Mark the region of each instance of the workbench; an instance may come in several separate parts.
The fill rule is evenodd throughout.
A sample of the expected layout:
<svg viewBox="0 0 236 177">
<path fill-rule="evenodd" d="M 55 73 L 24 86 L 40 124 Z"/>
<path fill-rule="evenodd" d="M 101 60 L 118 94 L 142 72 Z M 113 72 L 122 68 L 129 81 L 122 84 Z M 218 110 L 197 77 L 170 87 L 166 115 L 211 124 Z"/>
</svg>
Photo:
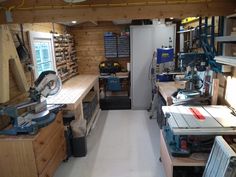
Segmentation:
<svg viewBox="0 0 236 177">
<path fill-rule="evenodd" d="M 84 119 L 83 106 L 82 101 L 83 103 L 83 100 L 86 96 L 91 90 L 95 91 L 99 101 L 99 88 L 98 75 L 77 75 L 70 79 L 64 83 L 63 84 L 61 91 L 56 95 L 51 97 L 48 97 L 47 102 L 47 104 L 65 104 L 67 108 L 64 108 L 64 110 L 73 112 L 76 120 Z M 93 124 L 98 116 L 98 113 L 100 110 L 99 102 L 96 107 L 96 109 L 91 119 L 87 125 L 87 135 L 90 130 L 91 129 Z"/>
<path fill-rule="evenodd" d="M 14 136 L 0 135 L 0 148 L 1 146 L 0 155 L 0 176 L 3 177 L 53 177 L 54 173 L 62 161 L 66 159 L 66 143 L 64 135 L 64 128 L 62 118 L 62 112 L 58 112 L 56 119 L 52 123 L 47 126 L 40 129 L 36 135 L 20 135 Z"/>
<path fill-rule="evenodd" d="M 196 166 L 200 167 L 204 167 L 207 161 L 208 156 L 202 157 L 205 159 L 203 160 L 197 160 L 190 157 L 174 157 L 170 154 L 169 153 L 165 140 L 162 133 L 162 130 L 160 130 L 160 152 L 161 158 L 164 168 L 166 176 L 167 177 L 173 177 L 175 167 L 192 167 Z M 165 104 L 160 105 L 160 109 L 162 109 L 162 107 L 164 105 L 168 106 L 173 104 L 172 101 L 171 95 L 178 90 L 177 86 L 175 82 L 157 82 L 156 85 L 158 89 L 159 95 L 165 100 Z M 161 124 L 163 124 L 163 120 L 160 120 Z M 159 115 L 161 115 L 164 117 L 163 113 Z M 160 119 L 160 117 L 157 118 Z M 162 113 L 162 110 L 160 110 L 161 111 Z"/>
</svg>

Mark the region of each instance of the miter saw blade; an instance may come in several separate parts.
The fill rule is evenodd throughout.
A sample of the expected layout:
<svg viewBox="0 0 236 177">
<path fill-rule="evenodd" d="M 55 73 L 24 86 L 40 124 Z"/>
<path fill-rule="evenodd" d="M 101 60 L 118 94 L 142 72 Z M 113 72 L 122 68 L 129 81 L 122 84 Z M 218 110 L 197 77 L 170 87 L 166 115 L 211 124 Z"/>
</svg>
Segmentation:
<svg viewBox="0 0 236 177">
<path fill-rule="evenodd" d="M 62 84 L 61 80 L 59 76 L 57 76 L 56 82 L 52 85 L 48 86 L 50 87 L 50 91 L 48 95 L 49 96 L 55 95 L 55 94 L 59 93 L 60 89 L 61 91 Z"/>
<path fill-rule="evenodd" d="M 35 88 L 41 95 L 45 97 L 49 96 L 54 95 L 60 91 L 62 84 L 60 77 L 58 75 L 57 76 L 55 71 L 43 71 L 35 82 Z"/>
</svg>

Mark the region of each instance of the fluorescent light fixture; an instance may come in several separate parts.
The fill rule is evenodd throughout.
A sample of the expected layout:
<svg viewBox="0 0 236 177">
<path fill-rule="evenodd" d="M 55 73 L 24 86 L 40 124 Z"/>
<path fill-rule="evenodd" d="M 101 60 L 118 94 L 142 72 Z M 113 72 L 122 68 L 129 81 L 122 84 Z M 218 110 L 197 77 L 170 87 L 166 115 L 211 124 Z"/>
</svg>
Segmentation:
<svg viewBox="0 0 236 177">
<path fill-rule="evenodd" d="M 78 22 L 76 21 L 75 20 L 70 23 L 75 24 Z"/>
</svg>

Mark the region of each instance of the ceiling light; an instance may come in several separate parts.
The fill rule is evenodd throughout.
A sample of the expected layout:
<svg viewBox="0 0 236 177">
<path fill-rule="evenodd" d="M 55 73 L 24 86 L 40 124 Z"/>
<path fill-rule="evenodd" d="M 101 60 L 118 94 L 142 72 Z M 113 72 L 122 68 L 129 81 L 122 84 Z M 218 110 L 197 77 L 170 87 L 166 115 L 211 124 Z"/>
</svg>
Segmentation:
<svg viewBox="0 0 236 177">
<path fill-rule="evenodd" d="M 73 21 L 70 23 L 75 24 L 77 23 L 77 21 Z"/>
<path fill-rule="evenodd" d="M 175 18 L 171 17 L 169 18 L 172 20 Z"/>
</svg>

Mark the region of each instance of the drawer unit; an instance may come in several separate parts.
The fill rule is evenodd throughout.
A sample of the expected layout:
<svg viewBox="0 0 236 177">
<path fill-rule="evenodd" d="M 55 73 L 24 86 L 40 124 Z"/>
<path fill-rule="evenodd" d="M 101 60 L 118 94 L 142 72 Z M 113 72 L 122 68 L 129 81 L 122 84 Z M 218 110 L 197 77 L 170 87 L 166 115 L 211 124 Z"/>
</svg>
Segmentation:
<svg viewBox="0 0 236 177">
<path fill-rule="evenodd" d="M 29 177 L 53 177 L 54 172 L 61 162 L 66 156 L 66 149 L 64 133 L 64 129 L 62 121 L 62 114 L 63 113 L 59 112 L 54 122 L 40 130 L 37 135 L 7 136 L 0 136 L 0 165 L 1 177 L 10 177 L 14 176 Z"/>
</svg>

